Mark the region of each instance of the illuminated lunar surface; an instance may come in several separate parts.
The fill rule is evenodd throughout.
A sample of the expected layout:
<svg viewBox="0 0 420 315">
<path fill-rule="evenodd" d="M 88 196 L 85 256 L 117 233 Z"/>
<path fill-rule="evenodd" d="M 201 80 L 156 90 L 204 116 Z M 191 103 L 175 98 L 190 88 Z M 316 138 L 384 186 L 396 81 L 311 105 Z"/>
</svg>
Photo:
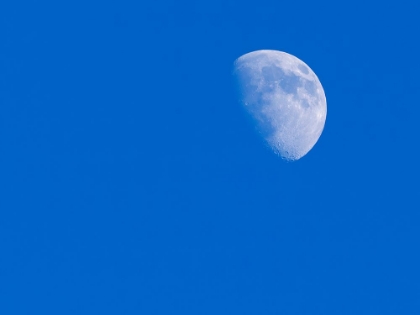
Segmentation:
<svg viewBox="0 0 420 315">
<path fill-rule="evenodd" d="M 239 83 L 240 97 L 241 102 L 256 123 L 257 129 L 274 152 L 287 160 L 297 160 L 307 154 L 317 142 L 324 128 L 327 110 L 326 99 L 321 83 L 313 71 L 302 61 L 294 56 L 287 53 L 273 50 L 260 50 L 245 54 L 234 61 L 234 73 Z"/>
</svg>

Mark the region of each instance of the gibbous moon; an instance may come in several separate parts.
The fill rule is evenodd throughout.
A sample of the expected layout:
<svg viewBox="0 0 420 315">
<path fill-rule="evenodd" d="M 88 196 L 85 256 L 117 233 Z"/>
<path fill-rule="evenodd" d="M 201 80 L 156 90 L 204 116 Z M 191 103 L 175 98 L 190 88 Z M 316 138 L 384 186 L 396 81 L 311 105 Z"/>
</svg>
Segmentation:
<svg viewBox="0 0 420 315">
<path fill-rule="evenodd" d="M 259 50 L 242 55 L 234 63 L 234 74 L 239 83 L 241 103 L 256 122 L 257 129 L 274 152 L 287 160 L 298 160 L 309 152 L 317 142 L 324 128 L 327 110 L 326 99 L 323 88 L 317 76 L 305 63 L 296 57 L 284 52 L 272 50 Z"/>
</svg>

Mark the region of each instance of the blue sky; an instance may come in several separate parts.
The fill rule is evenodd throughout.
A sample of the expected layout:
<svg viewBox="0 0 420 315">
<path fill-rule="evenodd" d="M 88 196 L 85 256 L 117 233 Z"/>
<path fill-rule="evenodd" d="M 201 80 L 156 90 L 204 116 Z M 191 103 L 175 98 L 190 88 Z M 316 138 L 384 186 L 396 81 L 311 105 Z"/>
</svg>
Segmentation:
<svg viewBox="0 0 420 315">
<path fill-rule="evenodd" d="M 419 36 L 418 5 L 413 1 L 226 1 L 3 1 L 0 6 L 0 314 L 224 314 L 420 314 L 420 223 L 418 191 L 418 141 Z M 312 151 L 295 163 L 284 162 L 268 150 L 248 122 L 235 97 L 232 77 L 233 61 L 241 55 L 257 49 L 275 49 L 293 54 L 309 65 L 319 77 L 327 98 L 328 112 L 324 132 Z"/>
</svg>

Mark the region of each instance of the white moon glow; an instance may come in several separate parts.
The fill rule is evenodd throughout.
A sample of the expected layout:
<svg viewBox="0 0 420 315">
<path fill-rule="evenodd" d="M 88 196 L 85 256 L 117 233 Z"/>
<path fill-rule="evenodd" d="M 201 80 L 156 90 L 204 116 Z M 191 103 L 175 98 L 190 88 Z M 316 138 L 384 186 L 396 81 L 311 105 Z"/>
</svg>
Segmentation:
<svg viewBox="0 0 420 315">
<path fill-rule="evenodd" d="M 321 83 L 313 71 L 301 60 L 287 53 L 273 50 L 260 50 L 245 54 L 237 59 L 234 64 L 234 73 L 238 81 L 241 93 L 240 99 L 245 108 L 255 120 L 259 131 L 272 149 L 283 158 L 287 160 L 295 160 L 299 159 L 308 153 L 319 139 L 325 124 L 327 110 L 326 99 Z"/>
</svg>

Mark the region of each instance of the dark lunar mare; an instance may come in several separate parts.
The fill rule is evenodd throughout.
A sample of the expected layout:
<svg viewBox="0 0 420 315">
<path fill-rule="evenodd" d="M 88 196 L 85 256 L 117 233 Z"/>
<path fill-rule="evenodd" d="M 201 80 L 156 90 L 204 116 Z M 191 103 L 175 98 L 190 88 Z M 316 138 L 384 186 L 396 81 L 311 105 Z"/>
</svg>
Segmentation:
<svg viewBox="0 0 420 315">
<path fill-rule="evenodd" d="M 288 94 L 297 94 L 297 88 L 302 86 L 302 82 L 299 76 L 295 75 L 294 73 L 290 73 L 286 74 L 280 67 L 274 66 L 268 67 L 262 67 L 262 74 L 266 83 L 270 84 L 272 82 L 278 84 L 282 90 Z"/>
</svg>

